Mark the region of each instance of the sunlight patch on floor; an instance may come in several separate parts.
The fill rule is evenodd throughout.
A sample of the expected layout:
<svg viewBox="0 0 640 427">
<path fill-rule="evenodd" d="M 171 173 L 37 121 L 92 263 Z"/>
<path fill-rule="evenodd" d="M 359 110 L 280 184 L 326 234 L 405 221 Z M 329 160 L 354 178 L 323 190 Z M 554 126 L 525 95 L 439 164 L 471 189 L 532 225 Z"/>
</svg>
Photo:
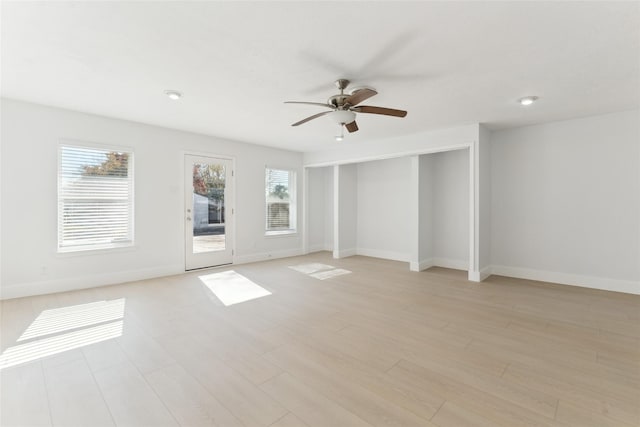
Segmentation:
<svg viewBox="0 0 640 427">
<path fill-rule="evenodd" d="M 101 301 L 92 303 L 77 305 L 54 309 L 44 310 L 40 314 L 20 337 L 18 342 L 35 338 L 41 336 L 53 334 L 105 322 L 109 322 L 123 318 L 124 312 L 124 299 L 119 299 L 110 301 Z"/>
<path fill-rule="evenodd" d="M 310 276 L 320 280 L 324 280 L 343 275 L 352 273 L 351 272 L 351 271 L 343 269 L 332 269 L 334 270 L 323 271 L 310 274 Z"/>
<path fill-rule="evenodd" d="M 309 263 L 307 264 L 301 264 L 294 266 L 289 266 L 289 268 L 307 275 L 320 280 L 324 280 L 343 275 L 351 273 L 351 271 L 344 269 L 340 269 L 330 265 L 319 263 Z"/>
<path fill-rule="evenodd" d="M 23 343 L 9 347 L 0 356 L 0 370 L 92 344 L 121 336 L 123 332 L 125 299 L 118 299 L 45 310 L 36 318 L 20 337 L 18 341 Z"/>
<path fill-rule="evenodd" d="M 222 272 L 199 276 L 199 278 L 214 295 L 226 306 L 233 305 L 273 294 L 244 276 L 232 270 Z"/>
<path fill-rule="evenodd" d="M 289 266 L 289 268 L 302 273 L 306 274 L 310 274 L 325 270 L 330 270 L 336 268 L 330 265 L 319 263 L 309 263 L 307 264 L 301 264 L 294 266 Z"/>
</svg>

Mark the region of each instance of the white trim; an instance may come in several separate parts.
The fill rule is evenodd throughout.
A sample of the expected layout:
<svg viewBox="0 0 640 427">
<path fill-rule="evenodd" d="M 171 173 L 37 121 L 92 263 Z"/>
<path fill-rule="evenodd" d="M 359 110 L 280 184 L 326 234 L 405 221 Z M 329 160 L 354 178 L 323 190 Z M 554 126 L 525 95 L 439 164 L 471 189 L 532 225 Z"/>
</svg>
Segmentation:
<svg viewBox="0 0 640 427">
<path fill-rule="evenodd" d="M 433 266 L 433 260 L 431 259 L 426 259 L 419 262 L 410 262 L 410 270 L 416 272 L 423 271 Z"/>
<path fill-rule="evenodd" d="M 69 146 L 83 148 L 89 148 L 105 150 L 114 151 L 123 151 L 134 152 L 133 146 L 122 145 L 107 143 L 91 141 L 80 139 L 62 137 L 58 139 L 58 152 L 61 145 L 62 146 Z"/>
<path fill-rule="evenodd" d="M 116 145 L 109 145 L 92 142 L 84 142 L 81 140 L 59 138 L 57 148 L 57 177 L 56 194 L 57 206 L 56 213 L 57 217 L 56 228 L 56 252 L 59 254 L 80 253 L 88 251 L 114 250 L 133 247 L 136 246 L 135 234 L 136 214 L 136 201 L 135 190 L 136 186 L 135 163 L 135 152 L 132 147 L 128 147 Z M 61 208 L 64 202 L 61 205 L 61 194 L 63 193 L 62 176 L 63 148 L 75 149 L 125 153 L 129 156 L 127 164 L 128 198 L 128 212 L 127 217 L 128 239 L 120 242 L 114 242 L 82 245 L 72 244 L 67 246 L 62 245 L 63 225 L 61 221 Z"/>
<path fill-rule="evenodd" d="M 479 264 L 479 252 L 480 248 L 479 239 L 479 228 L 480 224 L 479 217 L 480 214 L 479 209 L 479 145 L 478 140 L 480 135 L 478 131 L 478 138 L 469 147 L 469 169 L 470 173 L 469 190 L 469 204 L 470 212 L 469 217 L 470 221 L 469 234 L 469 260 L 468 271 L 474 273 L 474 278 L 479 279 L 473 281 L 480 281 Z"/>
<path fill-rule="evenodd" d="M 470 271 L 469 265 L 469 261 L 457 259 L 443 258 L 431 258 L 429 261 L 431 262 L 431 266 L 435 267 L 439 267 L 459 270 Z"/>
<path fill-rule="evenodd" d="M 186 186 L 185 177 L 186 173 L 185 166 L 185 160 L 186 156 L 206 157 L 231 161 L 232 174 L 231 175 L 231 203 L 226 207 L 231 207 L 231 228 L 232 234 L 229 243 L 231 244 L 232 256 L 231 264 L 235 264 L 236 238 L 237 233 L 236 220 L 236 196 L 237 194 L 235 173 L 237 169 L 236 160 L 235 156 L 217 154 L 205 151 L 197 151 L 184 149 L 179 151 L 177 159 L 179 162 L 178 168 L 179 174 L 179 194 L 181 202 L 176 205 L 177 218 L 180 218 L 180 228 L 182 244 L 179 245 L 181 258 L 183 261 L 182 272 L 186 272 L 186 255 L 187 251 L 186 238 L 186 223 L 185 219 L 186 211 Z"/>
<path fill-rule="evenodd" d="M 480 270 L 480 281 L 484 281 L 487 278 L 493 274 L 493 266 L 488 266 Z"/>
<path fill-rule="evenodd" d="M 492 274 L 510 277 L 554 283 L 596 289 L 640 295 L 640 281 L 635 281 L 615 279 L 593 276 L 588 276 L 558 272 L 554 272 L 524 268 L 493 265 L 491 269 Z"/>
<path fill-rule="evenodd" d="M 0 299 L 7 299 L 40 295 L 84 289 L 135 281 L 180 274 L 184 273 L 184 265 L 174 265 L 170 266 L 149 268 L 137 270 L 123 271 L 60 279 L 21 283 L 7 285 L 3 285 L 1 291 Z"/>
<path fill-rule="evenodd" d="M 468 148 L 473 143 L 462 143 L 445 146 L 414 150 L 376 155 L 374 155 L 352 159 L 331 161 L 306 164 L 302 165 L 305 167 L 318 167 L 335 166 L 382 160 L 414 156 L 425 154 L 431 154 L 441 152 L 451 151 Z"/>
<path fill-rule="evenodd" d="M 267 252 L 244 255 L 236 255 L 234 260 L 234 264 L 245 264 L 255 262 L 259 262 L 282 258 L 293 257 L 303 255 L 303 251 L 302 248 L 296 248 L 284 250 Z"/>
<path fill-rule="evenodd" d="M 134 245 L 123 246 L 119 247 L 108 247 L 97 249 L 89 249 L 78 251 L 74 251 L 56 252 L 52 255 L 58 258 L 83 257 L 90 256 L 103 256 L 106 254 L 129 252 L 134 252 L 139 250 L 139 245 L 134 244 Z"/>
<path fill-rule="evenodd" d="M 470 281 L 477 282 L 481 282 L 483 281 L 492 274 L 492 266 L 487 266 L 478 272 L 470 271 L 468 273 L 468 280 Z"/>
<path fill-rule="evenodd" d="M 342 258 L 344 258 L 357 255 L 357 249 L 355 248 L 348 248 L 350 249 L 337 250 L 333 249 L 333 258 L 337 259 Z"/>
<path fill-rule="evenodd" d="M 292 237 L 296 237 L 299 234 L 297 230 L 289 229 L 285 229 L 287 230 L 274 230 L 266 231 L 264 235 L 265 238 Z"/>
<path fill-rule="evenodd" d="M 299 205 L 298 196 L 298 170 L 290 167 L 286 168 L 280 168 L 265 164 L 264 171 L 265 182 L 264 184 L 266 188 L 266 175 L 268 170 L 282 171 L 288 173 L 289 205 L 289 225 L 294 227 L 285 230 L 271 229 L 268 228 L 268 206 L 269 202 L 267 200 L 268 194 L 265 192 L 264 209 L 264 228 L 265 236 L 270 236 L 279 234 L 279 232 L 286 232 L 282 234 L 297 234 L 299 229 L 298 212 Z M 303 186 L 306 184 L 303 176 Z M 306 190 L 306 187 L 303 187 L 303 194 Z M 304 176 L 305 172 L 304 167 L 302 175 Z M 304 201 L 304 193 L 303 195 L 303 203 Z"/>
<path fill-rule="evenodd" d="M 236 229 L 235 222 L 235 159 L 225 156 L 212 157 L 211 155 L 197 155 L 184 151 L 182 158 L 182 206 L 181 220 L 184 257 L 184 271 L 190 271 L 202 268 L 216 267 L 222 265 L 234 264 L 235 245 L 236 241 L 235 233 Z M 192 172 L 185 168 L 189 157 L 191 162 L 196 161 L 215 162 L 223 164 L 227 168 L 225 182 L 225 196 L 224 205 L 227 212 L 225 220 L 226 245 L 224 250 L 204 252 L 197 254 L 193 252 L 191 248 L 193 236 L 186 224 L 187 209 L 191 206 L 187 199 L 191 200 L 191 193 L 186 189 L 192 178 Z M 201 265 L 204 261 L 210 262 L 214 265 Z M 224 256 L 223 260 L 212 258 L 216 256 L 220 258 Z M 190 214 L 194 219 L 195 211 Z M 204 259 L 209 256 L 213 257 L 210 259 Z"/>
<path fill-rule="evenodd" d="M 406 262 L 410 262 L 410 255 L 406 253 L 395 252 L 375 249 L 360 248 L 356 248 L 356 254 L 359 255 L 390 260 Z"/>
</svg>

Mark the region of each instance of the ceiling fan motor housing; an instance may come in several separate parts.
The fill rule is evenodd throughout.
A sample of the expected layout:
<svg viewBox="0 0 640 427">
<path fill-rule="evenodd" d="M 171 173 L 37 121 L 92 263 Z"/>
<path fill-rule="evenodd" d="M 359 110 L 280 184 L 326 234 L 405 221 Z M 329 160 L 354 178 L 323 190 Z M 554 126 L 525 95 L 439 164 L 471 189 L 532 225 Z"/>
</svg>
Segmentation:
<svg viewBox="0 0 640 427">
<path fill-rule="evenodd" d="M 348 99 L 350 95 L 343 94 L 340 94 L 332 96 L 328 99 L 327 103 L 332 105 L 338 108 L 338 109 L 342 109 L 342 108 L 345 104 L 346 99 Z"/>
</svg>

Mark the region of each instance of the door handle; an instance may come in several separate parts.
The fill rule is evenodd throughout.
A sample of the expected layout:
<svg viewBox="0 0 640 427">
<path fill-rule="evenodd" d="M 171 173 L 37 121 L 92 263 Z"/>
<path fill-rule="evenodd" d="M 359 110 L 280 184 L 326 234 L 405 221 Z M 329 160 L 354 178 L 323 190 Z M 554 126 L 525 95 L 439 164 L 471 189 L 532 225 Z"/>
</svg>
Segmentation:
<svg viewBox="0 0 640 427">
<path fill-rule="evenodd" d="M 191 221 L 191 217 L 187 216 L 186 219 L 187 221 Z"/>
</svg>

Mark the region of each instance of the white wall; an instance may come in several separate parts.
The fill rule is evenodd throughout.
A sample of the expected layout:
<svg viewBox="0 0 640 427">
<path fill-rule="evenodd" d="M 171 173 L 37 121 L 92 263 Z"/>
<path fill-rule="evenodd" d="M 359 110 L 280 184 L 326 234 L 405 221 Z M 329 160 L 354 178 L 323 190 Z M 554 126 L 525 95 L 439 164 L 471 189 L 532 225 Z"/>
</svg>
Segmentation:
<svg viewBox="0 0 640 427">
<path fill-rule="evenodd" d="M 334 172 L 333 167 L 324 167 L 324 188 L 324 233 L 325 231 L 324 240 L 324 250 L 330 251 L 334 250 L 334 187 L 333 181 L 334 177 Z"/>
<path fill-rule="evenodd" d="M 324 250 L 325 246 L 325 218 L 326 214 L 325 209 L 326 200 L 325 189 L 325 168 L 308 168 L 308 181 L 307 185 L 308 195 L 308 202 L 307 206 L 308 212 L 308 248 L 309 252 Z"/>
<path fill-rule="evenodd" d="M 477 147 L 477 151 L 478 159 L 477 163 L 478 169 L 476 182 L 478 198 L 478 214 L 476 231 L 477 233 L 477 248 L 475 252 L 478 264 L 477 268 L 480 274 L 479 280 L 483 280 L 490 275 L 491 267 L 491 200 L 492 196 L 491 173 L 491 133 L 486 127 L 481 125 L 479 128 L 479 137 Z"/>
<path fill-rule="evenodd" d="M 434 169 L 433 165 L 434 157 L 431 155 L 421 155 L 415 157 L 413 165 L 415 172 L 413 178 L 415 187 L 414 196 L 417 198 L 414 204 L 415 213 L 414 228 L 412 234 L 412 239 L 417 243 L 414 247 L 412 255 L 412 259 L 410 267 L 412 271 L 420 271 L 433 266 L 433 243 L 434 237 L 433 233 Z"/>
<path fill-rule="evenodd" d="M 310 252 L 325 250 L 332 251 L 333 247 L 334 231 L 333 226 L 334 222 L 333 177 L 334 172 L 333 167 L 319 167 L 317 168 L 307 168 L 309 180 L 308 187 L 309 192 L 307 196 L 309 201 L 308 204 L 309 213 L 308 218 L 308 228 L 309 236 L 308 243 Z"/>
<path fill-rule="evenodd" d="M 431 209 L 432 214 L 433 240 L 432 246 L 433 260 L 433 265 L 468 270 L 469 264 L 469 149 L 438 153 L 429 155 L 433 157 L 433 201 Z"/>
<path fill-rule="evenodd" d="M 334 166 L 334 176 L 333 180 L 334 188 L 334 225 L 334 248 L 333 257 L 340 258 L 355 255 L 357 247 L 357 166 L 353 164 L 351 165 L 344 165 Z"/>
<path fill-rule="evenodd" d="M 411 169 L 411 161 L 408 156 L 394 159 L 357 163 L 357 250 L 358 254 L 409 262 L 411 253 L 411 217 L 410 212 L 412 195 L 410 191 Z"/>
<path fill-rule="evenodd" d="M 639 110 L 493 132 L 491 139 L 492 213 L 491 233 L 493 273 L 635 293 L 640 293 L 640 141 Z"/>
<path fill-rule="evenodd" d="M 301 235 L 268 238 L 264 236 L 264 165 L 296 169 L 298 178 L 302 178 L 302 154 L 118 120 L 10 100 L 2 100 L 2 165 L 1 222 L 2 266 L 1 288 L 3 298 L 65 290 L 184 272 L 183 159 L 183 151 L 234 157 L 236 161 L 236 248 L 235 262 L 244 262 L 301 253 Z M 56 198 L 57 150 L 60 138 L 133 148 L 135 163 L 135 222 L 136 244 L 133 250 L 60 255 L 56 253 L 57 241 L 57 202 Z M 302 185 L 298 185 L 298 208 L 301 213 Z M 302 230 L 302 215 L 297 226 Z"/>
</svg>

